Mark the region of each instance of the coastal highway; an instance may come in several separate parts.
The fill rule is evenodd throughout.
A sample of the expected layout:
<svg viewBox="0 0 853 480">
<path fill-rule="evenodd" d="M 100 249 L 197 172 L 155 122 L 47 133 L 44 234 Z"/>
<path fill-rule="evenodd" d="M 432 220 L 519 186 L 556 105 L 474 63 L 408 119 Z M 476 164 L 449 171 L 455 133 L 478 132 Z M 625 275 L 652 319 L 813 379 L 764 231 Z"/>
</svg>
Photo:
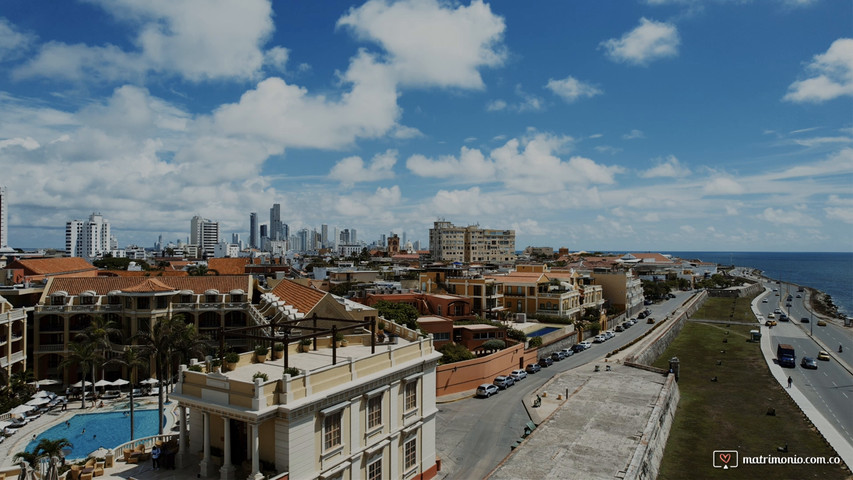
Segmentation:
<svg viewBox="0 0 853 480">
<path fill-rule="evenodd" d="M 785 286 L 767 282 L 766 286 L 771 290 L 763 295 L 763 299 L 767 299 L 768 303 L 758 302 L 759 310 L 764 317 L 780 306 L 783 312 L 787 311 L 792 318 L 790 322 L 781 322 L 771 329 L 763 328 L 764 333 L 770 333 L 773 350 L 780 343 L 792 344 L 797 354 L 797 367 L 784 369 L 785 373 L 790 376 L 797 387 L 820 412 L 831 422 L 835 424 L 840 432 L 853 443 L 853 376 L 836 361 L 838 351 L 832 351 L 833 359 L 829 361 L 818 361 L 818 370 L 802 369 L 800 362 L 803 356 L 816 357 L 819 350 L 825 349 L 808 336 L 810 330 L 827 345 L 834 344 L 836 349 L 839 342 L 849 342 L 849 333 L 830 323 L 824 328 L 813 324 L 800 322 L 800 318 L 810 316 L 803 303 L 804 298 L 796 298 L 796 287 L 790 291 L 794 297 L 790 302 L 786 302 Z M 845 345 L 843 356 L 848 359 L 852 350 Z M 792 307 L 785 307 L 786 303 L 791 303 Z M 773 289 L 781 290 L 774 293 Z"/>
<path fill-rule="evenodd" d="M 436 447 L 438 455 L 442 460 L 442 469 L 437 478 L 459 479 L 484 478 L 504 458 L 510 453 L 510 446 L 522 435 L 525 423 L 531 421 L 522 402 L 531 402 L 537 390 L 556 374 L 575 368 L 593 368 L 585 364 L 602 361 L 606 353 L 624 345 L 640 336 L 653 326 L 640 319 L 637 324 L 604 343 L 594 345 L 589 349 L 557 362 L 496 395 L 484 399 L 469 397 L 453 402 L 438 404 Z M 676 298 L 646 307 L 652 312 L 651 317 L 661 319 L 683 304 L 693 292 L 675 292 Z"/>
</svg>

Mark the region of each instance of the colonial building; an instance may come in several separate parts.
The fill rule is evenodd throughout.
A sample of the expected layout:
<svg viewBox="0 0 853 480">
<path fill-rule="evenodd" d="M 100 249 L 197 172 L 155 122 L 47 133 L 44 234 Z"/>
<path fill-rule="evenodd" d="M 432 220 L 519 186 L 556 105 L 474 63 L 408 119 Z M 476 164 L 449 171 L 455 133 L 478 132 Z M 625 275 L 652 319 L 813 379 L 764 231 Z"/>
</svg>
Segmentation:
<svg viewBox="0 0 853 480">
<path fill-rule="evenodd" d="M 446 221 L 437 221 L 429 231 L 430 241 L 430 253 L 434 261 L 473 263 L 492 263 L 507 264 L 516 261 L 515 246 L 515 230 L 482 229 L 478 226 L 458 227 Z"/>
<path fill-rule="evenodd" d="M 27 367 L 26 345 L 27 341 L 27 315 L 24 308 L 15 308 L 4 298 L 0 295 L 0 375 L 6 384 L 13 374 L 25 371 Z"/>
</svg>

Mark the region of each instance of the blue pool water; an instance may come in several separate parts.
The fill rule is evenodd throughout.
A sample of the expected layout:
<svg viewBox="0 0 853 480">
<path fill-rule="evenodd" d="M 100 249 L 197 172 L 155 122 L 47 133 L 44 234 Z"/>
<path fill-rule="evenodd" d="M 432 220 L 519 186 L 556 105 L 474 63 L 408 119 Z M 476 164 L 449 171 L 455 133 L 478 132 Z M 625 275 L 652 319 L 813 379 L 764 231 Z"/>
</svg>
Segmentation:
<svg viewBox="0 0 853 480">
<path fill-rule="evenodd" d="M 555 331 L 559 330 L 559 328 L 553 327 L 545 327 L 540 329 L 533 332 L 527 334 L 528 337 L 533 337 L 542 336 L 552 332 Z"/>
<path fill-rule="evenodd" d="M 81 414 L 75 415 L 68 420 L 70 426 L 63 423 L 54 426 L 43 432 L 27 445 L 26 450 L 32 452 L 37 442 L 44 438 L 53 439 L 65 438 L 73 444 L 72 453 L 68 455 L 69 459 L 84 457 L 101 447 L 111 449 L 126 442 L 130 441 L 130 418 L 122 411 L 103 413 Z M 134 438 L 141 438 L 158 434 L 157 410 L 134 410 Z"/>
</svg>

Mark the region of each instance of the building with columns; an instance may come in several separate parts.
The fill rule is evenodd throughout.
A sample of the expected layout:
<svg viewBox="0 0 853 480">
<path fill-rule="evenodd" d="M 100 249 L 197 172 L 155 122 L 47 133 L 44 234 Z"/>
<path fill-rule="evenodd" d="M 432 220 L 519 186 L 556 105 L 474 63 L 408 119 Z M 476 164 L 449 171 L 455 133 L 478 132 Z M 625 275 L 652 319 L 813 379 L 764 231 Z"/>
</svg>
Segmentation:
<svg viewBox="0 0 853 480">
<path fill-rule="evenodd" d="M 387 321 L 385 330 L 395 335 L 393 343 L 372 344 L 370 331 L 359 329 L 345 334 L 346 346 L 333 346 L 330 337 L 317 338 L 308 351 L 300 351 L 299 345 L 291 342 L 282 358 L 258 362 L 250 352 L 242 355 L 233 370 L 205 372 L 193 371 L 183 366 L 172 400 L 177 400 L 180 409 L 189 415 L 186 452 L 200 452 L 199 473 L 203 476 L 218 476 L 222 479 L 241 478 L 260 479 L 267 475 L 295 479 L 428 479 L 436 476 L 435 425 L 436 364 L 441 355 L 433 347 L 431 338 Z M 263 295 L 258 310 L 267 318 L 307 319 L 305 314 L 322 310 L 327 317 L 335 314 L 332 304 L 322 307 L 322 302 L 331 300 L 343 308 L 345 304 L 319 292 L 307 295 L 312 289 L 284 280 L 285 285 Z M 343 319 L 350 307 L 337 312 Z"/>
<path fill-rule="evenodd" d="M 0 295 L 0 377 L 6 385 L 13 374 L 24 372 L 27 368 L 26 346 L 27 342 L 27 314 L 25 308 L 15 308 L 4 298 Z"/>
</svg>

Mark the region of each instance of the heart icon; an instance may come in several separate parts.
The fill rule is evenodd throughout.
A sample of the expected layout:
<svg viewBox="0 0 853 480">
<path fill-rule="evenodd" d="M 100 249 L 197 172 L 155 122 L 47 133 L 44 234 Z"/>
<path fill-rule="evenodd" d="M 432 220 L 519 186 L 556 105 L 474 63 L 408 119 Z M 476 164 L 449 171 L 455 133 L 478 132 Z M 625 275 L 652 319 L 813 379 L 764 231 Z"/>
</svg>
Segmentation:
<svg viewBox="0 0 853 480">
<path fill-rule="evenodd" d="M 731 459 L 731 454 L 728 453 L 724 454 L 720 453 L 719 456 L 720 459 L 723 463 L 728 464 Z"/>
</svg>

